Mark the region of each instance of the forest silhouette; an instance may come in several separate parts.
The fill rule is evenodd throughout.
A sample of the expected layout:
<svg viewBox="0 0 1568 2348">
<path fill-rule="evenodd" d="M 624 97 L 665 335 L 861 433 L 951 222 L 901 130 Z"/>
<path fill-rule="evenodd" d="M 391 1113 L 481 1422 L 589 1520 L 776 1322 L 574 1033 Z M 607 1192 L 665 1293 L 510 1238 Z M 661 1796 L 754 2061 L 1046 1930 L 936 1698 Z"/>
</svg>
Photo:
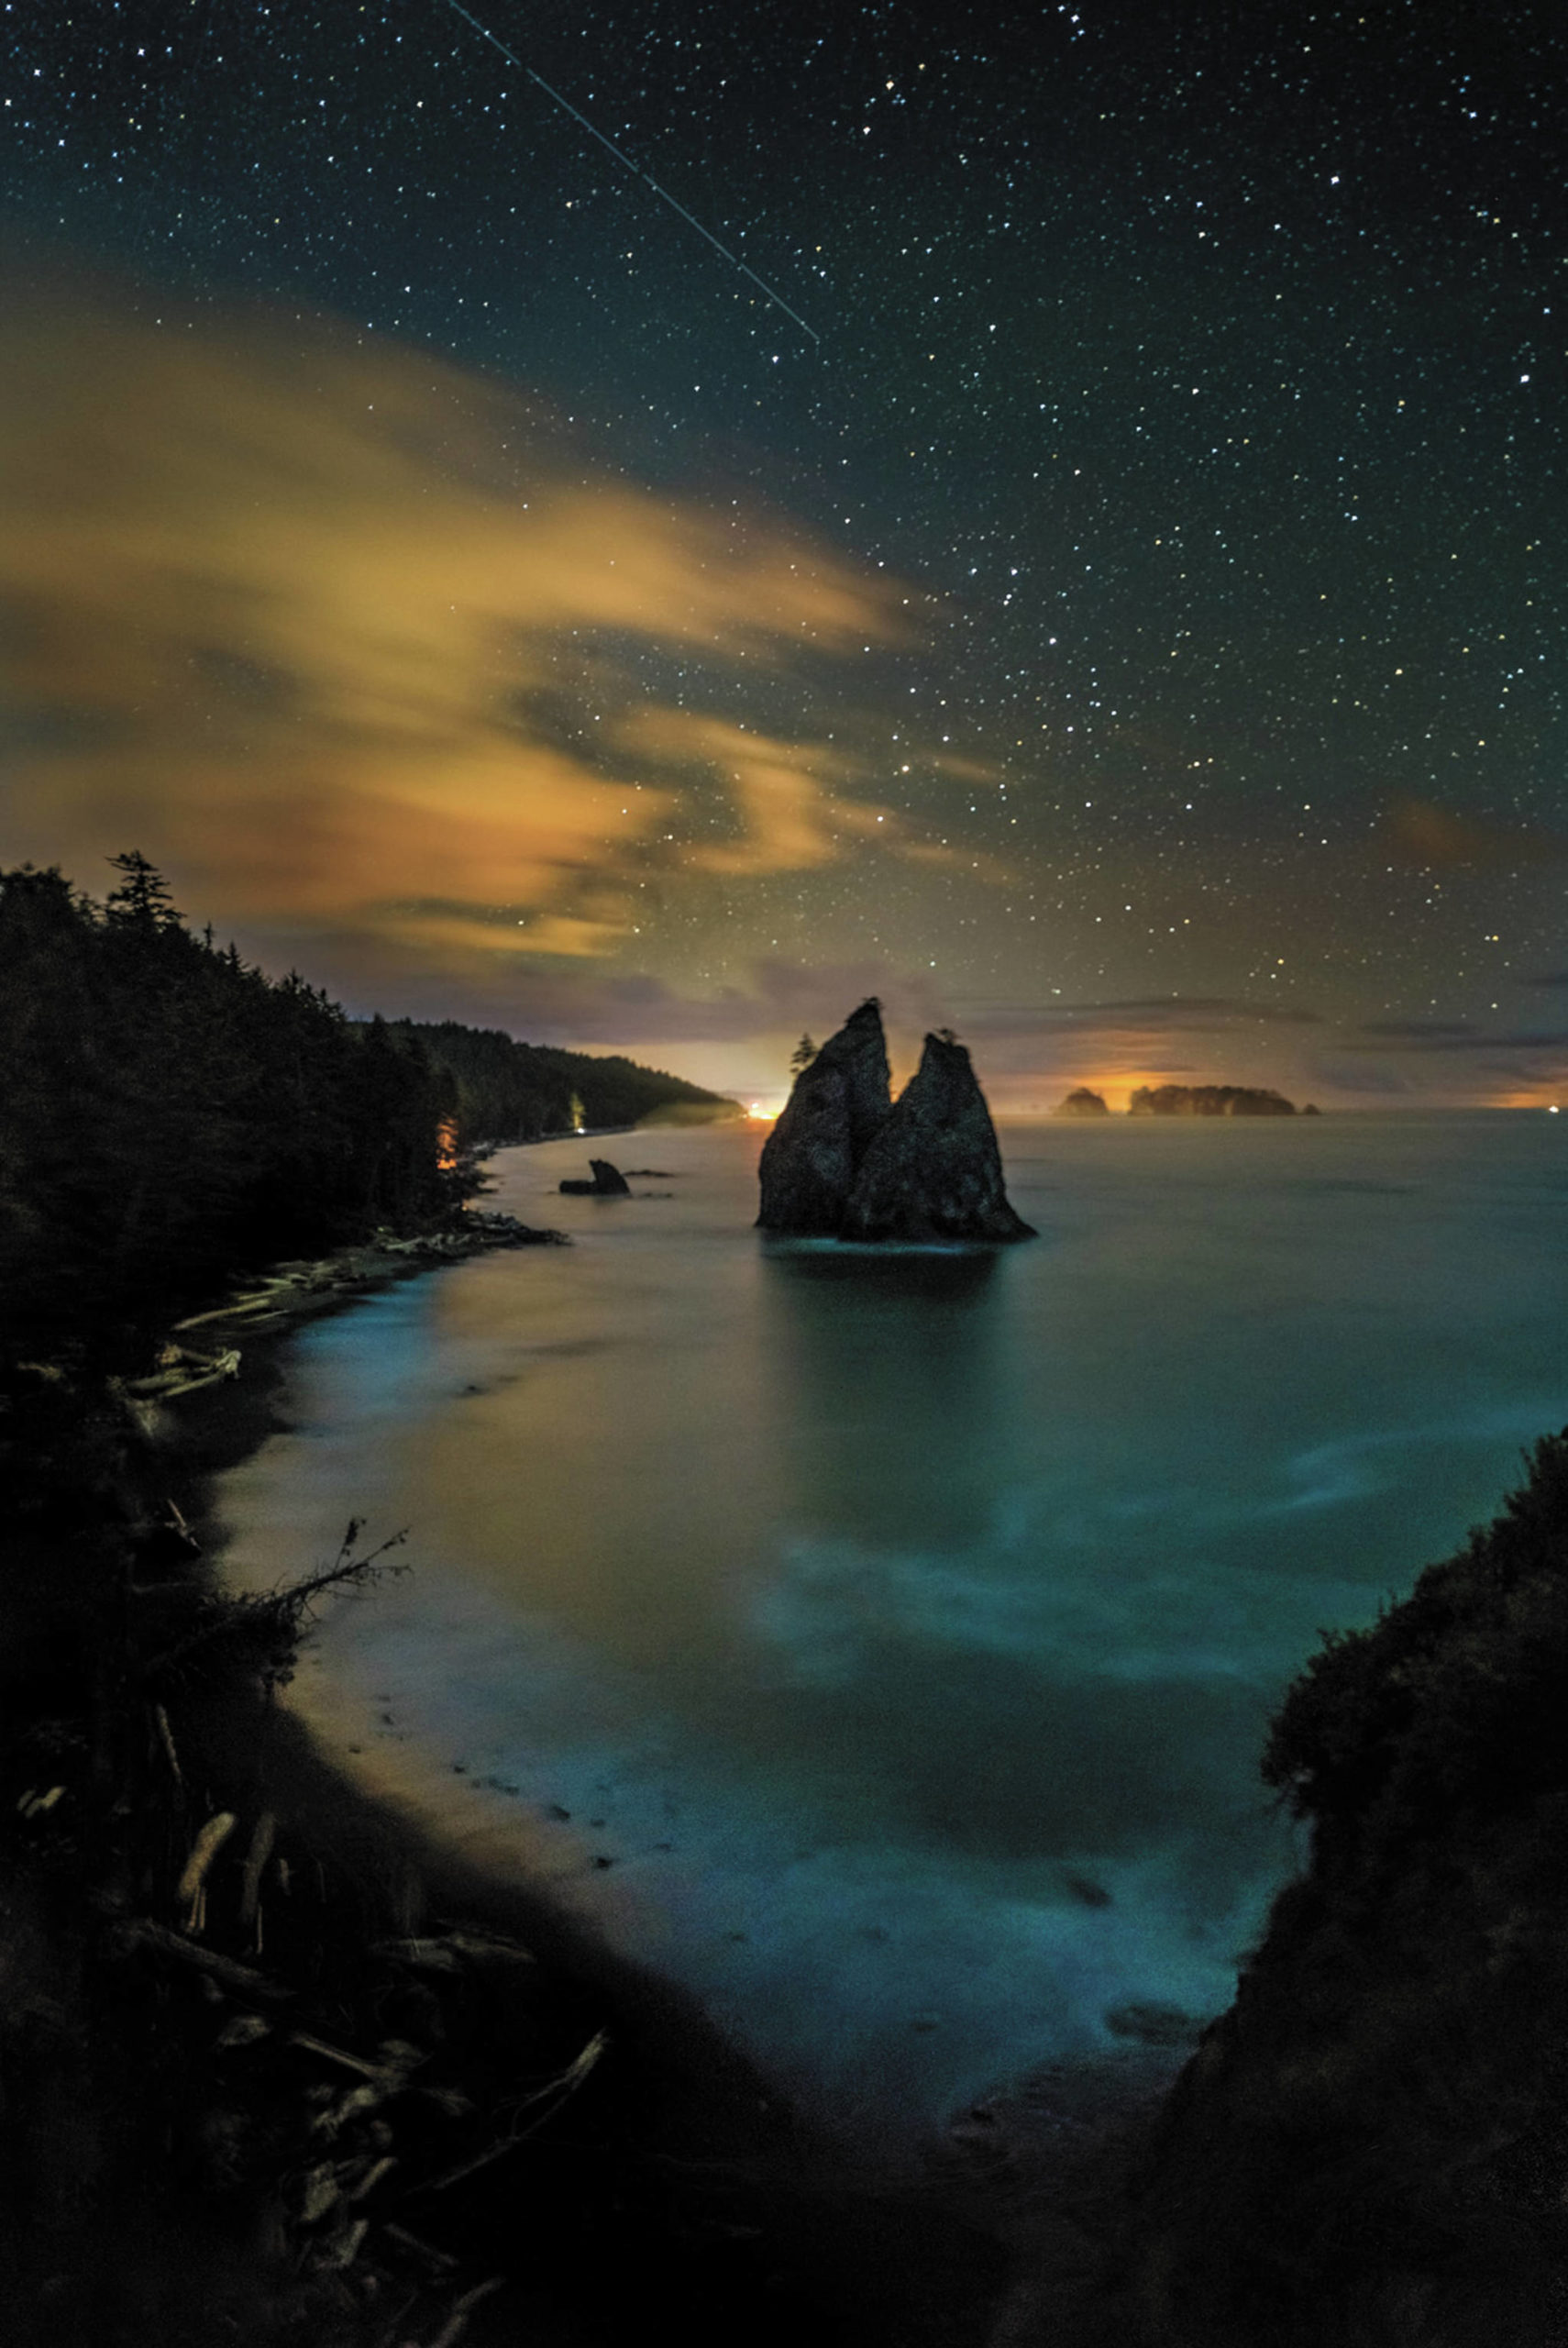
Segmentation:
<svg viewBox="0 0 1568 2348">
<path fill-rule="evenodd" d="M 384 1225 L 405 1231 L 438 1223 L 480 1186 L 472 1154 L 479 1146 L 632 1122 L 657 1109 L 714 1114 L 731 1107 L 696 1087 L 628 1062 L 521 1044 L 501 1032 L 354 1019 L 297 971 L 275 979 L 186 924 L 156 867 L 135 850 L 112 858 L 119 880 L 100 905 L 54 868 L 0 870 L 0 1064 L 8 1071 L 0 1114 L 0 1342 L 8 1352 L 73 1353 L 109 1363 L 134 1352 L 147 1322 L 259 1264 L 350 1245 Z"/>
</svg>

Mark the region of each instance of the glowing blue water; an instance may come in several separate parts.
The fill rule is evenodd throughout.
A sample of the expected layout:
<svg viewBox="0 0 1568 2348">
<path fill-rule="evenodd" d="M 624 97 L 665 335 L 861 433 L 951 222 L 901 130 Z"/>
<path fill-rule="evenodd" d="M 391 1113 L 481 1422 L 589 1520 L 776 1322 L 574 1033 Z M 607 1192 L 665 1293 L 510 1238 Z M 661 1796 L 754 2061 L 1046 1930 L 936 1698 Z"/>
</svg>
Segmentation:
<svg viewBox="0 0 1568 2348">
<path fill-rule="evenodd" d="M 1525 1443 L 1568 1415 L 1568 1121 L 1500 1115 L 1046 1126 L 1005 1134 L 1011 1193 L 1042 1241 L 996 1255 L 896 1255 L 761 1245 L 751 1229 L 756 1137 L 748 1131 L 628 1136 L 615 1155 L 672 1170 L 629 1202 L 558 1199 L 581 1144 L 507 1153 L 494 1204 L 572 1229 L 574 1249 L 491 1257 L 380 1294 L 298 1340 L 289 1434 L 226 1479 L 235 1571 L 266 1580 L 329 1555 L 349 1513 L 410 1531 L 411 1577 L 337 1611 L 302 1691 L 311 1717 L 457 1833 L 510 1849 L 606 1933 L 684 1983 L 780 2078 L 863 2127 L 929 2116 L 1045 2057 L 1092 2057 L 1150 2028 L 1149 2009 L 1215 2012 L 1293 1849 L 1255 1775 L 1268 1711 L 1326 1624 L 1361 1623 L 1498 1503 Z"/>
</svg>

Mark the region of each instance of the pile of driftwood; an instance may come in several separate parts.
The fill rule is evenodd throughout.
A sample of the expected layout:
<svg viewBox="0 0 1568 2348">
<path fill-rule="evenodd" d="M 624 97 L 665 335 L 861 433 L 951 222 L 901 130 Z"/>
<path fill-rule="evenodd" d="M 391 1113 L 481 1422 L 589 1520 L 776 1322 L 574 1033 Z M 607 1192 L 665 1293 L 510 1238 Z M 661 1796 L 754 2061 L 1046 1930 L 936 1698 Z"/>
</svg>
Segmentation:
<svg viewBox="0 0 1568 2348">
<path fill-rule="evenodd" d="M 380 1228 L 361 1246 L 341 1249 L 324 1258 L 284 1262 L 217 1304 L 175 1323 L 150 1372 L 113 1381 L 114 1390 L 133 1421 L 144 1433 L 155 1433 L 161 1405 L 241 1375 L 242 1349 L 231 1340 L 253 1333 L 280 1333 L 291 1324 L 396 1278 L 496 1249 L 570 1245 L 568 1234 L 530 1226 L 506 1214 L 469 1209 L 455 1224 L 433 1232 L 404 1236 Z M 182 1341 L 197 1329 L 210 1331 L 218 1342 L 207 1349 Z"/>
<path fill-rule="evenodd" d="M 0 1964 L 11 1995 L 0 2021 L 0 2074 L 24 2084 L 6 2116 L 14 2271 L 3 2279 L 49 2314 L 58 2337 L 129 2335 L 157 2309 L 160 2337 L 183 2340 L 167 2275 L 138 2278 L 132 2251 L 106 2299 L 82 2242 L 140 2233 L 203 2237 L 203 2301 L 218 2336 L 261 2342 L 310 2338 L 312 2348 L 457 2348 L 481 2306 L 515 2284 L 495 2267 L 493 2226 L 473 2229 L 475 2196 L 518 2187 L 517 2164 L 600 2067 L 609 2040 L 598 2019 L 506 1933 L 459 1916 L 429 1916 L 406 1859 L 385 1836 L 348 1859 L 274 1793 L 266 1755 L 271 1690 L 288 1677 L 297 1639 L 320 1600 L 389 1570 L 384 1550 L 360 1556 L 352 1525 L 339 1558 L 321 1572 L 264 1597 L 227 1600 L 195 1572 L 161 1569 L 192 1537 L 173 1508 L 143 1532 L 119 1619 L 108 1621 L 82 1711 L 38 1715 L 2 1755 L 6 1877 L 53 1918 L 32 1963 L 0 1915 Z M 87 2125 L 94 2143 L 63 2183 L 50 2148 Z"/>
</svg>

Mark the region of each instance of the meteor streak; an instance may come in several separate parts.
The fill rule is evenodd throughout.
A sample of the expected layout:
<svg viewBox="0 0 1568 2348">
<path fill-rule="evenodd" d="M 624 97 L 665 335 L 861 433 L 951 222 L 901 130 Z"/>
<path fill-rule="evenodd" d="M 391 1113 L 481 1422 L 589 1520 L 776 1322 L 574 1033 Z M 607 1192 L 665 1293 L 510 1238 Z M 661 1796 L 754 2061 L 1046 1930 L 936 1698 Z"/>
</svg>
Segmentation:
<svg viewBox="0 0 1568 2348">
<path fill-rule="evenodd" d="M 764 280 L 591 121 L 584 115 L 457 0 L 446 0 L 448 6 L 602 145 L 628 171 L 636 176 L 712 246 L 723 257 L 756 284 L 768 301 L 784 312 L 817 345 L 822 337 Z"/>
</svg>

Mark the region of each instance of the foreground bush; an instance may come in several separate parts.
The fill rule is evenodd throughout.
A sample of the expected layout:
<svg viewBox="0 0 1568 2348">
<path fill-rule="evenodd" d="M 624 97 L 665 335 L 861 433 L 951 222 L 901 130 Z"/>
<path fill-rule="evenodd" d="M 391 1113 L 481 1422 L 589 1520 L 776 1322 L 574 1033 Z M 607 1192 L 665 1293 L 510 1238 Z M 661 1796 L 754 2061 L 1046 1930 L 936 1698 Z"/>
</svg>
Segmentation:
<svg viewBox="0 0 1568 2348">
<path fill-rule="evenodd" d="M 1121 2337 L 1187 2348 L 1556 2348 L 1568 2335 L 1568 1447 L 1567 1434 L 1537 1444 L 1523 1489 L 1369 1631 L 1331 1637 L 1286 1696 L 1265 1753 L 1264 1776 L 1314 1828 L 1311 1866 L 1280 1899 L 1232 2009 L 1212 2030 L 1178 2086 L 1156 2138 L 1132 2217 L 1118 2296 Z"/>
</svg>

